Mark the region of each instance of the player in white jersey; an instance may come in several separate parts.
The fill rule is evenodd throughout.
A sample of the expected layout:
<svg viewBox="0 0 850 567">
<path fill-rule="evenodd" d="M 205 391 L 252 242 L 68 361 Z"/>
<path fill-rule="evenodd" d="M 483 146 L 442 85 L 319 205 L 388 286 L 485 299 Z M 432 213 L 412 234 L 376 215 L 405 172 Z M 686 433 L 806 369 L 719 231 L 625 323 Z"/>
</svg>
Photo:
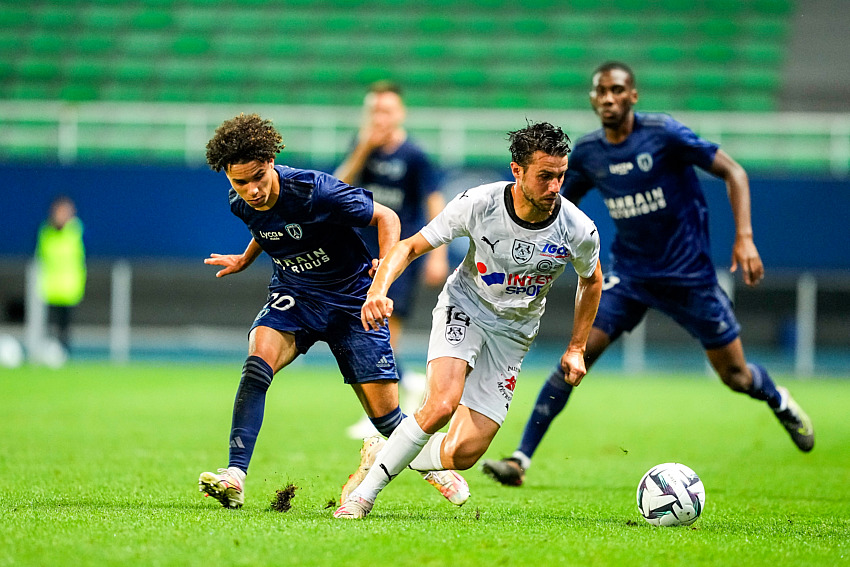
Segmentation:
<svg viewBox="0 0 850 567">
<path fill-rule="evenodd" d="M 561 361 L 568 383 L 578 386 L 586 371 L 583 358 L 588 335 L 596 313 L 602 286 L 598 233 L 592 221 L 558 193 L 568 165 L 569 139 L 561 129 L 544 122 L 510 133 L 512 159 L 511 169 L 516 181 L 482 185 L 458 195 L 443 211 L 417 234 L 396 244 L 384 259 L 371 286 L 361 312 L 364 328 L 379 329 L 392 314 L 393 304 L 386 294 L 391 284 L 413 259 L 460 236 L 469 236 L 470 247 L 463 262 L 448 279 L 434 309 L 427 368 L 428 388 L 422 407 L 412 416 L 406 417 L 379 451 L 360 485 L 350 493 L 333 515 L 339 518 L 360 519 L 370 512 L 378 493 L 407 466 L 418 471 L 471 468 L 485 452 L 506 417 L 522 361 L 536 335 L 549 288 L 570 262 L 579 277 L 572 334 Z M 447 434 L 436 432 L 452 420 Z"/>
</svg>

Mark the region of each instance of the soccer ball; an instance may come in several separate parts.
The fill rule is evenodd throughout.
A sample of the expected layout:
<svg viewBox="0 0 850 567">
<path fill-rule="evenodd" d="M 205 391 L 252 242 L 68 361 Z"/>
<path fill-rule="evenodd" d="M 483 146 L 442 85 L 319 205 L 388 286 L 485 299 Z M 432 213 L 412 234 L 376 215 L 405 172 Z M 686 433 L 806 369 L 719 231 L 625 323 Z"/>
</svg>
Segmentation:
<svg viewBox="0 0 850 567">
<path fill-rule="evenodd" d="M 638 510 L 649 523 L 658 526 L 690 525 L 699 517 L 704 507 L 705 499 L 705 490 L 702 482 L 695 472 L 687 466 L 677 463 L 664 463 L 651 468 L 641 479 L 637 489 L 637 500 Z"/>
</svg>

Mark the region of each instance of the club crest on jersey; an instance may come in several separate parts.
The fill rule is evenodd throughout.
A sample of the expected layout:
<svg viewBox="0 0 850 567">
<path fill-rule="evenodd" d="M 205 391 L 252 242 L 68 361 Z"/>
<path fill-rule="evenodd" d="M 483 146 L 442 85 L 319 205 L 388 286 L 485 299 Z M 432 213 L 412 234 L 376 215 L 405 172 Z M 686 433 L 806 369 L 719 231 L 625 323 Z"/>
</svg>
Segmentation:
<svg viewBox="0 0 850 567">
<path fill-rule="evenodd" d="M 653 166 L 653 161 L 652 157 L 650 153 L 640 153 L 636 158 L 636 162 L 640 170 L 644 172 L 648 172 Z"/>
<path fill-rule="evenodd" d="M 465 338 L 466 326 L 462 325 L 447 325 L 445 332 L 445 338 L 449 344 L 456 345 L 462 342 Z"/>
<path fill-rule="evenodd" d="M 531 259 L 534 254 L 535 248 L 535 244 L 520 240 L 515 240 L 512 249 L 512 258 L 519 264 L 525 264 Z"/>
<path fill-rule="evenodd" d="M 296 240 L 300 240 L 303 236 L 303 229 L 299 224 L 291 223 L 284 227 L 287 232 L 292 238 Z"/>
</svg>

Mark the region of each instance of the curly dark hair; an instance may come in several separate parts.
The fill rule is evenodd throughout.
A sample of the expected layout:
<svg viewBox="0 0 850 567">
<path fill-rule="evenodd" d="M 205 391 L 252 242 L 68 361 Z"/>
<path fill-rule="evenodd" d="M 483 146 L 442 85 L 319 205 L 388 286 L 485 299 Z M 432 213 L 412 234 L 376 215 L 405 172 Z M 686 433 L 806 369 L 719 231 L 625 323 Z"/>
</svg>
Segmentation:
<svg viewBox="0 0 850 567">
<path fill-rule="evenodd" d="M 561 129 L 547 122 L 533 123 L 527 120 L 527 126 L 519 130 L 508 132 L 508 138 L 511 142 L 510 149 L 513 161 L 525 168 L 531 163 L 533 154 L 539 150 L 549 155 L 560 157 L 567 155 L 571 150 L 569 145 L 570 139 Z"/>
<path fill-rule="evenodd" d="M 234 164 L 248 163 L 255 160 L 265 162 L 271 160 L 285 147 L 282 141 L 282 137 L 273 126 L 270 120 L 262 119 L 258 114 L 240 115 L 225 121 L 216 129 L 215 134 L 206 147 L 206 158 L 209 165 L 213 170 L 218 172 Z"/>
</svg>

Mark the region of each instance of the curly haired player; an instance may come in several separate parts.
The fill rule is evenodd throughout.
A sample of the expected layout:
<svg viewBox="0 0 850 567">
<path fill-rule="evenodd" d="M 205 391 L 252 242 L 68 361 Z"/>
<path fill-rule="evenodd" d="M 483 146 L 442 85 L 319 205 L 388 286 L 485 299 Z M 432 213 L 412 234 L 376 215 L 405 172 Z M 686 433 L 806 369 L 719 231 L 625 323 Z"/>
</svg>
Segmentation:
<svg viewBox="0 0 850 567">
<path fill-rule="evenodd" d="M 275 165 L 275 157 L 283 148 L 282 138 L 269 121 L 255 115 L 242 115 L 223 122 L 207 145 L 207 161 L 212 169 L 224 172 L 230 184 L 229 201 L 232 212 L 246 224 L 253 238 L 243 253 L 226 255 L 212 254 L 204 263 L 222 267 L 215 276 L 222 277 L 245 270 L 264 250 L 275 264 L 267 300 L 254 320 L 249 333 L 249 350 L 234 403 L 228 467 L 199 475 L 200 491 L 217 499 L 226 508 L 240 508 L 244 501 L 243 484 L 263 419 L 266 393 L 274 376 L 319 340 L 328 343 L 346 383 L 350 385 L 378 431 L 388 436 L 404 418 L 398 403 L 397 375 L 388 332 L 368 333 L 360 327 L 359 313 L 379 259 L 373 259 L 354 227 L 377 226 L 381 257 L 399 240 L 399 219 L 393 211 L 373 201 L 370 192 L 346 184 L 325 173 Z M 444 493 L 445 475 L 424 474 L 425 479 Z"/>
</svg>

